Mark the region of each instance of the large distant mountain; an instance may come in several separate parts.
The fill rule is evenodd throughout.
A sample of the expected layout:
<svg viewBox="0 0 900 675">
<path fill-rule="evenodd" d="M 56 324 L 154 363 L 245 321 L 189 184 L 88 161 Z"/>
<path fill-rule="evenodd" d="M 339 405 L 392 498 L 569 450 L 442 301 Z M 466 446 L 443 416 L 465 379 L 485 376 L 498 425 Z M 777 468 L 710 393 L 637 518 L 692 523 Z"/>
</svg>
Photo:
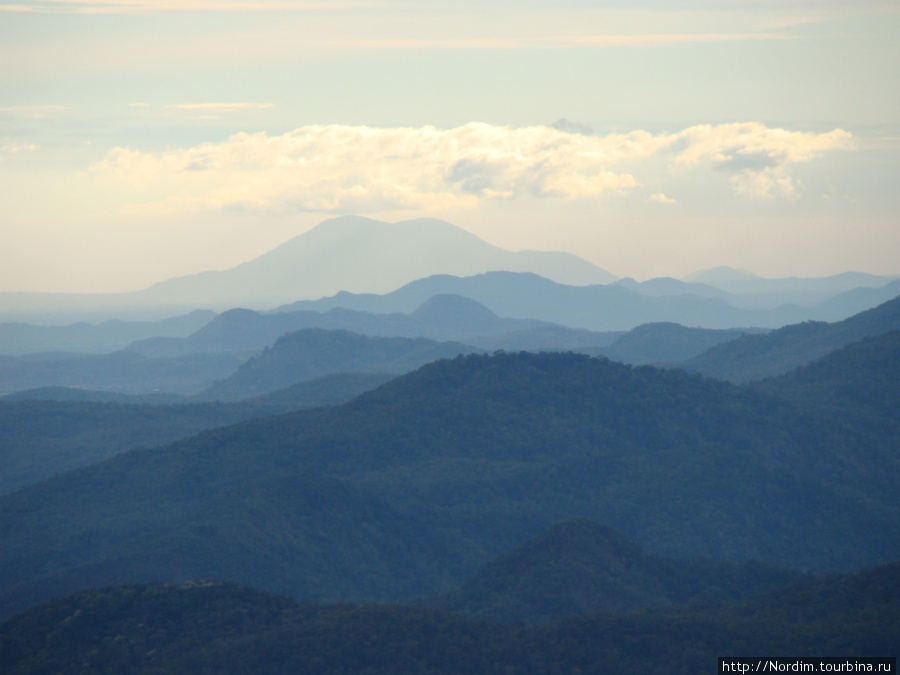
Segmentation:
<svg viewBox="0 0 900 675">
<path fill-rule="evenodd" d="M 108 310 L 131 311 L 140 308 L 151 311 L 203 308 L 221 310 L 237 307 L 268 308 L 303 299 L 314 299 L 344 291 L 386 293 L 414 280 L 436 274 L 471 275 L 496 270 L 531 272 L 562 283 L 580 285 L 607 283 L 616 279 L 613 275 L 574 255 L 560 252 L 510 251 L 496 247 L 445 221 L 428 218 L 389 223 L 357 216 L 344 216 L 328 220 L 261 256 L 229 270 L 211 271 L 164 281 L 142 291 L 122 294 L 0 294 L 0 316 L 9 316 L 67 311 L 71 313 Z"/>
<path fill-rule="evenodd" d="M 182 303 L 188 299 L 196 305 L 215 306 L 272 306 L 293 300 L 321 297 L 341 291 L 386 293 L 416 279 L 436 274 L 471 275 L 495 270 L 528 271 L 563 283 L 581 285 L 611 282 L 614 276 L 572 254 L 528 251 L 512 252 L 490 245 L 477 237 L 444 221 L 430 218 L 423 218 L 395 223 L 387 223 L 357 216 L 344 216 L 328 220 L 306 233 L 253 260 L 227 271 L 202 273 L 156 284 L 142 293 L 142 299 L 163 304 Z"/>
</svg>

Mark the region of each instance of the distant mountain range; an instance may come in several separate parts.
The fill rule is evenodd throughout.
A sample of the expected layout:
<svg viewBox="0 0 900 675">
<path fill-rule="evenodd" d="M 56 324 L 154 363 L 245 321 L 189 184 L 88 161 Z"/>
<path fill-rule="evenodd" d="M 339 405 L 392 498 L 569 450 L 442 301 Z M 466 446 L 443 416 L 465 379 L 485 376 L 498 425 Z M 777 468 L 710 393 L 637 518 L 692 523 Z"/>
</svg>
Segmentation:
<svg viewBox="0 0 900 675">
<path fill-rule="evenodd" d="M 654 280 L 640 284 L 636 283 L 575 286 L 561 284 L 534 274 L 497 271 L 466 277 L 438 275 L 415 281 L 385 295 L 341 293 L 314 301 L 301 301 L 280 307 L 279 312 L 310 310 L 322 312 L 338 308 L 375 313 L 412 312 L 434 295 L 449 294 L 467 297 L 480 303 L 501 317 L 540 320 L 569 327 L 600 331 L 625 331 L 645 323 L 672 322 L 687 326 L 722 329 L 754 327 L 773 328 L 809 320 L 836 321 L 900 295 L 900 281 L 886 281 L 880 288 L 859 288 L 832 296 L 825 302 L 808 306 L 782 304 L 772 307 L 749 309 L 732 304 L 733 297 L 707 286 L 699 287 L 674 280 Z"/>
<path fill-rule="evenodd" d="M 83 322 L 67 325 L 39 325 L 20 323 L 0 323 L 0 354 L 9 356 L 49 352 L 68 352 L 84 354 L 104 354 L 123 349 L 134 341 L 154 337 L 185 337 L 199 330 L 217 315 L 212 311 L 196 310 L 189 314 L 156 321 L 132 321 L 110 320 L 97 324 Z"/>
<path fill-rule="evenodd" d="M 854 341 L 900 328 L 900 297 L 839 322 L 805 322 L 770 331 L 691 328 L 669 322 L 643 324 L 627 332 L 598 332 L 521 319 L 502 319 L 476 301 L 461 296 L 436 295 L 411 314 L 380 314 L 337 308 L 321 312 L 305 310 L 263 314 L 249 310 L 233 310 L 217 316 L 210 323 L 186 338 L 150 338 L 133 343 L 128 349 L 105 355 L 47 354 L 0 357 L 0 394 L 51 387 L 69 387 L 68 398 L 78 397 L 73 388 L 82 388 L 84 399 L 95 399 L 99 392 L 153 396 L 158 403 L 170 402 L 163 394 L 189 395 L 195 400 L 234 400 L 252 396 L 325 374 L 352 371 L 403 373 L 434 359 L 478 351 L 574 351 L 633 364 L 652 364 L 680 367 L 721 379 L 741 382 L 785 373 Z M 30 397 L 47 398 L 39 391 Z"/>
<path fill-rule="evenodd" d="M 534 273 L 567 284 L 602 284 L 615 280 L 615 276 L 576 256 L 568 253 L 528 251 L 512 252 L 491 245 L 473 235 L 442 220 L 425 218 L 390 224 L 355 215 L 330 219 L 261 256 L 229 270 L 206 272 L 164 281 L 142 291 L 117 294 L 72 294 L 0 293 L 0 317 L 7 321 L 37 320 L 29 317 L 70 316 L 98 317 L 173 314 L 200 308 L 220 311 L 237 307 L 265 309 L 302 299 L 314 299 L 344 291 L 386 293 L 412 281 L 435 274 L 470 275 L 497 270 Z"/>
<path fill-rule="evenodd" d="M 353 215 L 330 219 L 257 258 L 227 270 L 205 272 L 164 281 L 137 292 L 106 294 L 0 293 L 0 321 L 61 325 L 75 321 L 144 320 L 167 318 L 198 309 L 221 311 L 242 307 L 263 311 L 300 301 L 337 297 L 329 305 L 376 312 L 411 312 L 433 295 L 444 293 L 463 295 L 479 301 L 504 318 L 531 318 L 595 330 L 621 330 L 652 321 L 669 321 L 712 328 L 751 326 L 773 327 L 808 319 L 836 321 L 900 293 L 900 284 L 889 296 L 882 288 L 897 277 L 849 273 L 818 279 L 763 279 L 746 272 L 720 268 L 689 277 L 687 281 L 664 278 L 641 282 L 619 278 L 574 255 L 560 252 L 510 251 L 498 248 L 447 222 L 425 218 L 391 224 Z M 583 304 L 590 298 L 594 312 L 612 312 L 606 323 L 579 318 L 583 308 L 573 308 L 566 317 L 546 311 L 547 291 L 536 297 L 530 311 L 509 311 L 494 301 L 433 281 L 386 301 L 383 309 L 347 305 L 346 293 L 389 294 L 413 282 L 442 276 L 475 277 L 491 272 L 529 273 L 568 287 L 591 287 L 596 289 L 581 295 L 569 291 L 565 301 Z M 4 334 L 0 330 L 0 354 L 22 353 L 3 346 Z M 532 298 L 506 298 L 506 304 L 528 304 Z M 638 303 L 631 311 L 625 305 Z"/>
</svg>

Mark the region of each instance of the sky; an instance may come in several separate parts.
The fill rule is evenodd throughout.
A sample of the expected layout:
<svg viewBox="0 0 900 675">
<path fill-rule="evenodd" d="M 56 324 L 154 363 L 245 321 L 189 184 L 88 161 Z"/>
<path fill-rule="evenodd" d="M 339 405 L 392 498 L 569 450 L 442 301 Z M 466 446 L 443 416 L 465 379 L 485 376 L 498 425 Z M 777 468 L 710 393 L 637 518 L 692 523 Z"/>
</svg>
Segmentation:
<svg viewBox="0 0 900 675">
<path fill-rule="evenodd" d="M 137 290 L 170 277 L 237 266 L 304 232 L 331 216 L 353 213 L 391 222 L 424 216 L 440 217 L 502 248 L 570 251 L 621 277 L 683 276 L 725 264 L 767 277 L 824 276 L 849 271 L 900 275 L 900 3 L 896 0 L 476 1 L 112 0 L 0 0 L 0 291 L 109 292 Z"/>
</svg>

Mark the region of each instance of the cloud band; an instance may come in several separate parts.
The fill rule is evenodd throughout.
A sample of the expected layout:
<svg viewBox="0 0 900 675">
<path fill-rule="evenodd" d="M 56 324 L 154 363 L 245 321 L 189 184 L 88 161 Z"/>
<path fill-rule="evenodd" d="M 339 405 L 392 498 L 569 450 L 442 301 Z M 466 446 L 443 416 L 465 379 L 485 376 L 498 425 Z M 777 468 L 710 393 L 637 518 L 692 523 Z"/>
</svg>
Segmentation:
<svg viewBox="0 0 900 675">
<path fill-rule="evenodd" d="M 851 147 L 852 135 L 839 129 L 819 134 L 768 128 L 758 123 L 695 126 L 673 134 L 642 131 L 594 136 L 542 126 L 515 128 L 473 123 L 453 129 L 310 125 L 279 136 L 240 133 L 223 142 L 155 153 L 115 147 L 94 169 L 147 193 L 144 207 L 173 209 L 350 212 L 367 213 L 402 210 L 429 210 L 473 206 L 484 200 L 528 197 L 568 199 L 600 198 L 609 194 L 628 195 L 640 182 L 632 173 L 616 168 L 627 160 L 632 171 L 643 162 L 662 161 L 674 168 L 705 165 L 728 175 L 736 192 L 759 197 L 792 195 L 795 190 L 790 174 L 791 165 L 810 161 L 824 152 Z"/>
</svg>

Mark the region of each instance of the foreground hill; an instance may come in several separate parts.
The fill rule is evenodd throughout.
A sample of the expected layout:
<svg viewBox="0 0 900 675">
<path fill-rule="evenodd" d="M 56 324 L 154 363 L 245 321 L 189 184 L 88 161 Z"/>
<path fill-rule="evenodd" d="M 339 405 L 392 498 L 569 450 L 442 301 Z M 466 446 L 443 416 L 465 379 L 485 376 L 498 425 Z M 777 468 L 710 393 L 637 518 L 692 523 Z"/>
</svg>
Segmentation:
<svg viewBox="0 0 900 675">
<path fill-rule="evenodd" d="M 878 306 L 835 323 L 811 322 L 789 325 L 765 334 L 749 334 L 732 341 L 717 345 L 700 355 L 680 365 L 685 369 L 719 379 L 735 382 L 746 382 L 782 374 L 800 366 L 810 363 L 843 346 L 864 338 L 900 329 L 900 295 Z"/>
<path fill-rule="evenodd" d="M 445 591 L 501 552 L 526 540 L 560 519 L 583 516 L 607 523 L 655 555 L 737 560 L 757 559 L 778 565 L 816 570 L 851 570 L 900 558 L 900 461 L 894 437 L 829 410 L 826 416 L 772 396 L 676 371 L 636 368 L 573 354 L 522 354 L 464 357 L 432 363 L 341 406 L 245 422 L 156 449 L 126 452 L 102 463 L 64 474 L 0 498 L 0 613 L 8 614 L 52 595 L 106 583 L 216 577 L 316 600 L 396 600 Z M 352 493 L 354 502 L 371 504 L 365 527 L 359 531 L 344 510 Z M 330 497 L 305 498 L 316 482 L 319 474 Z M 325 564 L 339 553 L 343 567 Z M 332 537 L 321 540 L 322 522 Z"/>
<path fill-rule="evenodd" d="M 586 519 L 575 519 L 556 524 L 545 532 L 491 561 L 453 592 L 428 603 L 432 606 L 491 621 L 539 623 L 570 615 L 606 611 L 621 611 L 719 600 L 736 601 L 803 579 L 800 574 L 757 564 L 674 559 L 651 555 L 610 528 Z"/>
<path fill-rule="evenodd" d="M 897 390 L 897 379 L 900 374 L 900 331 L 892 331 L 849 344 L 812 363 L 784 375 L 755 384 L 759 389 L 780 395 L 800 406 L 817 408 L 853 418 L 860 424 L 889 424 L 900 428 L 900 397 Z"/>
<path fill-rule="evenodd" d="M 716 672 L 719 657 L 751 654 L 798 657 L 893 655 L 900 649 L 900 568 L 895 564 L 857 574 L 832 577 L 778 591 L 747 603 L 663 612 L 593 614 L 527 628 L 509 627 L 410 606 L 309 606 L 228 584 L 193 583 L 180 587 L 165 585 L 129 586 L 79 594 L 41 605 L 0 625 L 0 667 L 7 673 L 66 672 L 76 663 L 86 672 L 145 673 L 303 673 L 314 675 L 339 673 L 406 674 L 508 673 L 513 675 L 590 674 L 640 672 L 667 674 Z"/>
</svg>

